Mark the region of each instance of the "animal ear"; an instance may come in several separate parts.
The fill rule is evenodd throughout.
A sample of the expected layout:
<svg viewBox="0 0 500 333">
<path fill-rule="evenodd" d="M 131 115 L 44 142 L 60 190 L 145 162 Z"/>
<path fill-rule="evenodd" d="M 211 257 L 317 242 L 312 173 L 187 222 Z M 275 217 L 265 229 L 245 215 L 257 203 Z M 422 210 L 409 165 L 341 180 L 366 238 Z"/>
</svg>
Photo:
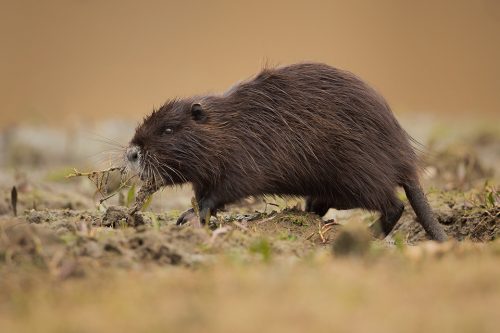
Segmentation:
<svg viewBox="0 0 500 333">
<path fill-rule="evenodd" d="M 192 119 L 198 122 L 202 122 L 206 121 L 207 117 L 205 110 L 203 108 L 199 103 L 196 103 L 191 106 L 191 115 Z"/>
</svg>

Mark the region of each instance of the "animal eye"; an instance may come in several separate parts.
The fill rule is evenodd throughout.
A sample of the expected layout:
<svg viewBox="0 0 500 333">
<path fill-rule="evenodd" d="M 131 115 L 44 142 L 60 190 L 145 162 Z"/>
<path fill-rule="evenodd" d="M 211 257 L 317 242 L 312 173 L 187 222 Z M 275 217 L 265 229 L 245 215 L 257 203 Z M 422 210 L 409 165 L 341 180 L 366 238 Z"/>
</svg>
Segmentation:
<svg viewBox="0 0 500 333">
<path fill-rule="evenodd" d="M 165 127 L 164 133 L 167 134 L 171 134 L 173 133 L 173 129 L 169 127 L 167 127 L 166 129 Z"/>
</svg>

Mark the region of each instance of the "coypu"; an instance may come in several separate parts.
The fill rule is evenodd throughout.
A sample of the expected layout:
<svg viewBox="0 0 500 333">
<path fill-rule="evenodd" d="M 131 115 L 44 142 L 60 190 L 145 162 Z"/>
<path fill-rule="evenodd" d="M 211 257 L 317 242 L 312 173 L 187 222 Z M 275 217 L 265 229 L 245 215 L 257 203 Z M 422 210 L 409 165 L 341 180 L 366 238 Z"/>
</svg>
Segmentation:
<svg viewBox="0 0 500 333">
<path fill-rule="evenodd" d="M 146 117 L 135 133 L 126 152 L 129 166 L 137 170 L 141 178 L 153 181 L 158 186 L 192 183 L 199 209 L 200 222 L 204 223 L 224 205 L 246 197 L 259 195 L 302 196 L 306 198 L 306 211 L 323 216 L 329 208 L 344 209 L 361 208 L 381 213 L 373 230 L 388 235 L 402 214 L 404 206 L 395 193 L 397 185 L 403 187 L 420 223 L 433 239 L 442 241 L 447 238 L 441 226 L 435 219 L 418 182 L 418 159 L 409 136 L 400 126 L 383 97 L 352 73 L 317 63 L 301 63 L 284 67 L 266 68 L 253 78 L 237 84 L 221 95 L 199 96 L 169 101 Z M 178 225 L 194 217 L 191 208 L 180 216 Z"/>
</svg>

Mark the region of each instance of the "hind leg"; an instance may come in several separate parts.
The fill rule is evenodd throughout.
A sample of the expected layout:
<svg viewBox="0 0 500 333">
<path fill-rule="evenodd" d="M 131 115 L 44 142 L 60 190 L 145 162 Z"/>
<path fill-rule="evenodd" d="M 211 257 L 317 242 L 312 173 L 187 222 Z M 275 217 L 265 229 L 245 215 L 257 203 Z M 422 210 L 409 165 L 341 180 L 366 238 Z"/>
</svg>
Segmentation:
<svg viewBox="0 0 500 333">
<path fill-rule="evenodd" d="M 390 206 L 385 208 L 380 217 L 375 223 L 370 226 L 370 228 L 374 236 L 382 238 L 388 235 L 392 230 L 397 222 L 400 218 L 404 210 L 404 204 L 398 198 L 394 198 L 393 202 Z"/>
<path fill-rule="evenodd" d="M 333 205 L 327 200 L 320 198 L 308 196 L 306 199 L 305 211 L 314 213 L 320 216 L 324 216 Z"/>
</svg>

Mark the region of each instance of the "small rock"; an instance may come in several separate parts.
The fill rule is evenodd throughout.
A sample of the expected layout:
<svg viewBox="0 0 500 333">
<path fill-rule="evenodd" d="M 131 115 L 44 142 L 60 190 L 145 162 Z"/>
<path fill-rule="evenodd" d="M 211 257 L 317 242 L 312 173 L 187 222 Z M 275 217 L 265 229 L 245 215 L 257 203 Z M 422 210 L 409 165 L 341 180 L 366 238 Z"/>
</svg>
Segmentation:
<svg viewBox="0 0 500 333">
<path fill-rule="evenodd" d="M 124 220 L 126 221 L 128 216 L 127 212 L 127 208 L 120 206 L 110 206 L 106 211 L 102 219 L 102 225 L 108 227 L 116 227 L 119 225 L 120 221 Z"/>
<path fill-rule="evenodd" d="M 361 256 L 368 252 L 370 248 L 372 238 L 367 228 L 361 225 L 357 225 L 354 223 L 351 225 L 347 225 L 342 228 L 338 235 L 335 239 L 333 243 L 333 251 L 335 255 L 344 256 L 348 255 L 352 255 Z"/>
<path fill-rule="evenodd" d="M 138 227 L 148 225 L 152 225 L 152 221 L 150 217 L 145 214 L 141 212 L 136 212 L 130 217 L 128 208 L 121 206 L 110 206 L 106 211 L 102 219 L 102 225 L 107 227 L 111 227 L 115 228 L 121 225 L 121 223 L 125 223 L 126 226 L 134 227 Z"/>
<path fill-rule="evenodd" d="M 139 226 L 148 225 L 152 225 L 152 221 L 150 217 L 146 215 L 141 212 L 135 212 L 132 218 L 128 217 L 130 221 L 129 224 L 134 224 L 132 225 L 136 227 Z M 134 222 L 132 223 L 130 223 L 130 222 Z"/>
<path fill-rule="evenodd" d="M 33 209 L 29 211 L 26 217 L 26 219 L 29 223 L 38 224 L 45 222 L 47 222 L 51 219 L 48 217 L 48 213 L 43 211 L 38 211 Z"/>
</svg>

